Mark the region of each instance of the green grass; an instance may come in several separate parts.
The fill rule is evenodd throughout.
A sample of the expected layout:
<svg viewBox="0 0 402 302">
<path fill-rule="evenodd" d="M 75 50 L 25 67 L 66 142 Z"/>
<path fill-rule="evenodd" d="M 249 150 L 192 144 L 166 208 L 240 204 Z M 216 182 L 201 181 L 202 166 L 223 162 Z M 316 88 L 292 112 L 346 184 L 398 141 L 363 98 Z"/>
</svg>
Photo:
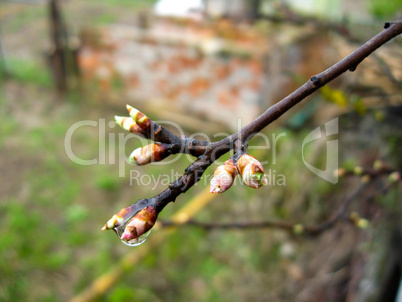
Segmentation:
<svg viewBox="0 0 402 302">
<path fill-rule="evenodd" d="M 52 76 L 49 70 L 45 65 L 45 62 L 42 62 L 25 59 L 11 59 L 7 61 L 7 66 L 11 79 L 12 79 L 25 84 L 32 84 L 47 88 L 51 88 L 53 84 Z"/>
</svg>

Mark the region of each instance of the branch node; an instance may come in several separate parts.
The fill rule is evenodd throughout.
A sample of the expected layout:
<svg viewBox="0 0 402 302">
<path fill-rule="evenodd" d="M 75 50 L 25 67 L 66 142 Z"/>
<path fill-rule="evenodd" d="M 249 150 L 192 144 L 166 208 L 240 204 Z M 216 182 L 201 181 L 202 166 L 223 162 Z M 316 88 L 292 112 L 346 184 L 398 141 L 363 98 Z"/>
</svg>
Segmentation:
<svg viewBox="0 0 402 302">
<path fill-rule="evenodd" d="M 310 78 L 310 79 L 315 85 L 319 85 L 321 81 L 319 77 L 315 75 Z"/>
<path fill-rule="evenodd" d="M 395 23 L 396 22 L 391 22 L 387 21 L 389 22 L 385 22 L 383 27 L 385 28 L 383 29 L 386 29 L 390 27 L 391 25 Z"/>
<path fill-rule="evenodd" d="M 234 143 L 233 150 L 234 148 L 234 153 L 232 157 L 231 157 L 236 163 L 241 156 L 247 152 L 248 145 L 246 141 L 241 140 L 241 138 L 240 138 L 234 141 Z"/>
<path fill-rule="evenodd" d="M 357 66 L 354 66 L 350 68 L 349 69 L 350 72 L 354 72 L 356 70 Z"/>
</svg>

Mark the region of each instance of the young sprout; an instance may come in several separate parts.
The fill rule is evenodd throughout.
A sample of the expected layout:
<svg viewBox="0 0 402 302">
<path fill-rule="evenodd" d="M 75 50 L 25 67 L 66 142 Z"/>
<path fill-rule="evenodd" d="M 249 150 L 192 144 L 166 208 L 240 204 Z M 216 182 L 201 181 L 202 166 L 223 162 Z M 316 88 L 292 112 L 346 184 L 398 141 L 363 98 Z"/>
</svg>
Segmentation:
<svg viewBox="0 0 402 302">
<path fill-rule="evenodd" d="M 167 157 L 170 153 L 169 152 L 169 146 L 165 144 L 159 143 L 153 143 L 146 146 L 139 148 L 135 149 L 131 154 L 129 158 L 130 163 L 139 165 L 143 165 L 147 164 L 151 162 L 155 162 L 160 161 Z"/>
<path fill-rule="evenodd" d="M 129 114 L 137 125 L 142 129 L 147 129 L 150 125 L 151 121 L 146 115 L 129 105 L 126 105 L 127 111 L 128 109 Z"/>
<path fill-rule="evenodd" d="M 121 236 L 121 240 L 130 241 L 136 239 L 145 234 L 153 227 L 156 221 L 158 214 L 153 206 L 147 206 L 138 212 L 130 221 L 126 226 L 122 235 Z"/>
<path fill-rule="evenodd" d="M 127 117 L 115 116 L 115 123 L 124 129 L 132 133 L 140 135 L 145 137 L 143 129 L 139 127 L 131 117 Z"/>
<path fill-rule="evenodd" d="M 114 215 L 113 216 L 104 226 L 102 229 L 103 230 L 108 230 L 113 229 L 120 226 L 124 224 L 124 223 L 128 218 L 134 214 L 133 209 L 134 211 L 134 205 L 127 206 L 129 207 L 124 208 Z"/>
<path fill-rule="evenodd" d="M 243 182 L 250 187 L 258 189 L 262 186 L 267 185 L 268 181 L 261 163 L 257 159 L 252 156 L 247 154 L 243 154 L 237 161 L 237 166 L 238 170 Z"/>
<path fill-rule="evenodd" d="M 233 160 L 229 158 L 224 164 L 217 167 L 214 173 L 214 175 L 210 183 L 210 192 L 213 193 L 222 193 L 229 189 L 232 185 L 237 174 L 237 169 Z"/>
</svg>

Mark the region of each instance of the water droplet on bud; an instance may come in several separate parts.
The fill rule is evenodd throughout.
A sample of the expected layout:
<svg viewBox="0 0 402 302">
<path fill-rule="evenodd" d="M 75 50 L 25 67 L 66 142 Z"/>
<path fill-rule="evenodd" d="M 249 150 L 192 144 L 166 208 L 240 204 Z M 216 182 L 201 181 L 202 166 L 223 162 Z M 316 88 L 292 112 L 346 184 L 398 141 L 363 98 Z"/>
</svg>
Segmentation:
<svg viewBox="0 0 402 302">
<path fill-rule="evenodd" d="M 126 223 L 122 226 L 114 228 L 114 230 L 117 235 L 123 244 L 124 244 L 128 246 L 138 246 L 145 242 L 147 238 L 151 232 L 151 230 L 150 230 L 141 236 L 139 237 L 128 241 L 124 239 L 122 241 L 121 237 L 124 231 Z"/>
</svg>

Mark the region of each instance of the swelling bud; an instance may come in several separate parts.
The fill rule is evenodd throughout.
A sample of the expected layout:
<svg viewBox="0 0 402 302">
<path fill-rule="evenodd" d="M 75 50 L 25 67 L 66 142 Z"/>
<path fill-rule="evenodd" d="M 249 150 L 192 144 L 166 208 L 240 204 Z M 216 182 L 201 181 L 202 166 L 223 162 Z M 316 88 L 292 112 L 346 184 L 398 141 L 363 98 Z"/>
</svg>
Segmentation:
<svg viewBox="0 0 402 302">
<path fill-rule="evenodd" d="M 262 186 L 267 185 L 268 181 L 261 163 L 257 159 L 252 156 L 247 154 L 243 154 L 237 161 L 237 168 L 244 184 L 257 189 Z"/>
</svg>

